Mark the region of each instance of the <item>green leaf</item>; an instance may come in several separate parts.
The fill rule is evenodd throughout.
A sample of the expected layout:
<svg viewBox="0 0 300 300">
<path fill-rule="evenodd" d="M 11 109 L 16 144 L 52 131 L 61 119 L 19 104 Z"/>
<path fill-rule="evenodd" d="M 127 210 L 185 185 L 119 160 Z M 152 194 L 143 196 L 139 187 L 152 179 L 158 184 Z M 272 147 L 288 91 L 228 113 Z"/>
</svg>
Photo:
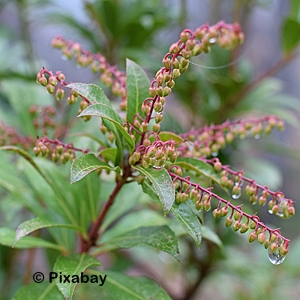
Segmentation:
<svg viewBox="0 0 300 300">
<path fill-rule="evenodd" d="M 169 223 L 169 219 L 162 216 L 162 214 L 156 211 L 150 210 L 141 210 L 133 212 L 127 214 L 114 226 L 108 230 L 107 229 L 101 237 L 101 244 L 117 236 L 120 236 L 129 231 L 136 229 L 140 227 L 151 226 L 154 224 L 157 226 L 167 225 Z"/>
<path fill-rule="evenodd" d="M 66 249 L 56 244 L 52 243 L 40 238 L 34 237 L 24 237 L 14 248 L 18 249 L 33 248 L 48 248 L 55 249 L 61 251 L 65 250 Z M 3 227 L 1 228 L 0 229 L 0 244 L 5 246 L 12 247 L 13 247 L 15 239 L 16 233 L 16 231 L 12 229 Z"/>
<path fill-rule="evenodd" d="M 179 205 L 178 205 L 174 203 L 171 209 L 171 211 L 178 222 L 185 231 L 186 232 L 193 238 L 197 246 L 199 247 L 201 242 L 202 232 L 202 226 L 199 221 L 197 217 L 193 211 L 187 204 L 183 203 Z M 159 203 L 160 201 L 157 195 L 153 189 L 152 186 L 150 186 L 148 182 L 144 181 L 142 184 L 143 191 L 151 197 L 155 202 Z"/>
<path fill-rule="evenodd" d="M 283 23 L 281 31 L 282 46 L 284 54 L 288 54 L 294 50 L 299 44 L 300 40 L 300 24 L 297 20 L 289 18 L 286 18 Z"/>
<path fill-rule="evenodd" d="M 55 282 L 50 283 L 50 284 L 45 281 L 40 283 L 33 282 L 27 285 L 22 286 L 17 292 L 12 299 L 13 300 L 35 299 L 42 300 L 65 300 L 65 299 L 55 284 Z"/>
<path fill-rule="evenodd" d="M 138 171 L 146 176 L 151 182 L 153 186 L 153 188 L 158 196 L 163 206 L 164 215 L 166 215 L 170 210 L 171 209 L 175 199 L 175 192 L 174 185 L 170 176 L 166 170 L 164 169 L 157 170 L 152 168 L 145 169 L 140 166 L 133 166 L 133 168 L 138 170 Z"/>
<path fill-rule="evenodd" d="M 100 103 L 89 106 L 84 110 L 81 113 L 78 117 L 87 116 L 95 116 L 103 118 L 113 123 L 128 143 L 128 146 L 129 144 L 131 151 L 134 147 L 134 142 L 133 140 L 124 128 L 123 125 L 124 121 L 123 120 L 120 116 L 116 114 L 112 107 L 107 105 L 108 104 Z"/>
<path fill-rule="evenodd" d="M 143 69 L 138 65 L 134 62 L 129 59 L 126 59 L 126 76 L 127 98 L 127 118 L 126 118 L 129 123 L 132 123 L 134 118 L 135 114 L 142 114 L 141 107 L 144 100 L 149 96 L 148 89 L 150 84 L 147 76 Z"/>
<path fill-rule="evenodd" d="M 70 300 L 72 299 L 75 287 L 77 283 L 79 283 L 81 273 L 85 271 L 85 269 L 91 266 L 102 266 L 101 262 L 95 258 L 89 255 L 85 254 L 72 254 L 68 256 L 60 256 L 57 260 L 54 266 L 53 271 L 57 273 L 61 273 L 64 275 L 71 275 L 71 281 L 76 281 L 76 277 L 79 278 L 77 282 L 60 282 L 58 277 L 56 280 L 56 284 L 62 294 Z"/>
<path fill-rule="evenodd" d="M 290 9 L 289 16 L 293 19 L 297 20 L 298 18 L 300 7 L 300 1 L 298 0 L 290 0 L 290 5 L 289 3 Z"/>
<path fill-rule="evenodd" d="M 94 84 L 78 83 L 72 83 L 67 85 L 67 87 L 72 89 L 76 91 L 79 95 L 87 99 L 93 104 L 102 103 L 102 104 L 106 104 L 111 107 L 111 104 L 109 100 L 106 96 L 103 90 L 98 86 Z"/>
<path fill-rule="evenodd" d="M 54 223 L 40 217 L 36 217 L 38 218 L 31 219 L 24 222 L 19 225 L 16 231 L 16 234 L 14 243 L 13 247 L 24 237 L 34 231 L 42 228 L 57 227 L 69 228 L 84 233 L 84 231 L 82 228 L 75 226 L 71 224 L 64 224 Z"/>
<path fill-rule="evenodd" d="M 89 153 L 78 157 L 74 160 L 71 166 L 71 178 L 70 180 L 71 184 L 76 182 L 80 180 L 86 176 L 90 173 L 97 170 L 102 170 L 102 169 L 115 171 L 120 174 L 121 170 L 118 166 L 116 167 L 112 167 L 106 163 L 99 160 L 94 154 L 90 153 Z"/>
<path fill-rule="evenodd" d="M 47 183 L 51 185 L 51 184 L 48 179 L 42 172 L 29 153 L 22 149 L 15 146 L 2 146 L 1 148 L 0 146 L 0 150 L 4 150 L 13 152 L 18 154 L 25 158 L 38 172 L 45 180 Z"/>
<path fill-rule="evenodd" d="M 223 243 L 220 238 L 213 230 L 206 226 L 202 226 L 202 237 L 205 239 L 210 241 L 214 243 L 221 248 L 224 248 Z"/>
<path fill-rule="evenodd" d="M 172 140 L 176 143 L 174 144 L 179 144 L 185 141 L 184 140 L 184 139 L 178 135 L 172 132 L 164 131 L 163 131 L 159 133 L 159 138 L 160 136 L 161 141 L 165 142 L 166 141 Z"/>
<path fill-rule="evenodd" d="M 178 222 L 182 227 L 193 239 L 198 247 L 200 247 L 202 236 L 202 226 L 197 217 L 193 211 L 186 203 L 182 203 L 178 205 L 174 203 L 174 204 L 171 210 L 174 216 Z"/>
<path fill-rule="evenodd" d="M 107 148 L 105 149 L 99 153 L 99 156 L 103 157 L 106 160 L 113 162 L 115 162 L 117 154 L 117 148 Z"/>
<path fill-rule="evenodd" d="M 116 272 L 109 271 L 101 272 L 93 270 L 88 270 L 88 273 L 98 276 L 102 276 L 102 279 L 106 274 L 105 284 L 100 288 L 94 284 L 85 284 L 80 286 L 78 291 L 76 291 L 76 294 L 89 295 L 89 299 L 114 300 L 114 299 L 123 300 L 147 300 L 151 299 L 168 300 L 172 300 L 168 295 L 157 283 L 150 279 L 145 277 L 133 277 Z"/>
<path fill-rule="evenodd" d="M 218 174 L 217 174 L 212 166 L 200 160 L 194 158 L 190 158 L 178 157 L 176 161 L 176 165 L 180 166 L 180 167 L 188 169 L 188 170 L 196 172 L 197 175 L 201 174 L 210 179 L 214 182 L 220 184 L 220 179 Z"/>
<path fill-rule="evenodd" d="M 125 233 L 117 237 L 113 238 L 106 243 L 104 247 L 115 246 L 122 248 L 130 248 L 140 244 L 146 244 L 165 252 L 173 256 L 176 260 L 181 261 L 181 257 L 180 257 L 177 239 L 173 231 L 168 227 L 168 226 L 164 225 L 162 226 L 140 227 L 131 231 Z"/>
</svg>

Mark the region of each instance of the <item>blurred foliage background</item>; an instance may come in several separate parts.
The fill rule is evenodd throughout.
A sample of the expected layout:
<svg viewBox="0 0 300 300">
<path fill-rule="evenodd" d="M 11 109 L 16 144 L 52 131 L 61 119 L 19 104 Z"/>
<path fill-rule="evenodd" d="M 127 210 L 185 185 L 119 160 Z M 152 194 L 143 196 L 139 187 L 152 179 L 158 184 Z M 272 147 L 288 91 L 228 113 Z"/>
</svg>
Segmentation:
<svg viewBox="0 0 300 300">
<path fill-rule="evenodd" d="M 258 140 L 250 139 L 235 142 L 220 153 L 220 157 L 224 163 L 230 163 L 235 169 L 243 169 L 246 175 L 275 190 L 281 189 L 287 197 L 297 201 L 299 193 L 300 152 L 299 135 L 300 90 L 299 86 L 300 64 L 297 47 L 300 41 L 299 1 L 261 0 L 153 0 L 149 1 L 127 0 L 76 0 L 68 1 L 42 0 L 0 0 L 0 121 L 17 129 L 20 134 L 35 136 L 43 134 L 32 126 L 32 118 L 27 112 L 31 105 L 53 105 L 59 111 L 55 121 L 64 126 L 69 126 L 77 111 L 66 110 L 63 103 L 58 103 L 35 83 L 35 76 L 42 66 L 54 71 L 61 70 L 67 77 L 67 81 L 102 83 L 90 70 L 76 67 L 74 62 L 64 60 L 59 52 L 51 48 L 51 39 L 58 35 L 80 43 L 88 50 L 104 54 L 111 64 L 116 64 L 124 70 L 126 56 L 135 61 L 145 69 L 151 79 L 161 66 L 161 60 L 172 43 L 178 40 L 179 33 L 185 28 L 195 28 L 206 22 L 212 24 L 220 20 L 240 23 L 247 39 L 243 46 L 233 51 L 226 51 L 216 48 L 208 54 L 193 59 L 189 71 L 180 78 L 167 105 L 167 116 L 163 124 L 163 129 L 183 132 L 192 126 L 223 122 L 228 118 L 232 120 L 275 114 L 282 117 L 286 123 L 286 130 Z M 126 271 L 130 274 L 143 274 L 152 277 L 170 293 L 173 299 L 238 299 L 299 299 L 300 254 L 299 219 L 297 215 L 288 222 L 270 218 L 265 208 L 248 207 L 254 213 L 257 208 L 264 222 L 274 222 L 273 227 L 281 227 L 283 234 L 292 240 L 289 256 L 281 266 L 274 266 L 269 263 L 266 251 L 247 242 L 242 236 L 236 234 L 208 216 L 206 222 L 215 231 L 206 230 L 201 249 L 196 249 L 191 240 L 183 237 L 180 245 L 184 262 L 180 265 L 169 258 L 139 247 L 131 252 L 121 252 L 106 258 L 108 269 Z M 28 171 L 26 163 L 6 153 L 0 153 L 0 225 L 13 228 L 32 214 L 29 209 L 39 197 L 44 197 L 43 190 L 34 188 L 35 177 Z M 9 299 L 20 285 L 30 281 L 30 270 L 24 274 L 23 269 L 36 257 L 33 268 L 47 269 L 55 254 L 38 250 L 14 250 L 0 246 L 0 287 L 3 292 L 0 299 Z M 61 166 L 55 170 L 67 184 L 69 166 Z M 111 187 L 109 186 L 101 190 L 101 199 L 105 199 Z M 137 191 L 132 206 L 144 195 Z M 81 125 L 71 123 L 75 132 Z M 70 189 L 70 193 L 79 193 L 76 188 Z M 59 132 L 52 132 L 54 138 L 59 136 Z M 154 222 L 164 222 L 156 216 Z M 93 123 L 87 125 L 93 132 Z"/>
</svg>

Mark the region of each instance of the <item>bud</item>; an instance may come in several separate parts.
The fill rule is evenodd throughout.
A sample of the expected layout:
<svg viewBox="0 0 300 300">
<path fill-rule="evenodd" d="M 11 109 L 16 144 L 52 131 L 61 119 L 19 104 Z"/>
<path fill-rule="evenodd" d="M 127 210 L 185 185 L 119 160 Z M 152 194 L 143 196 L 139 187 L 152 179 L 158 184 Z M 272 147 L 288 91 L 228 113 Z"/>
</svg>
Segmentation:
<svg viewBox="0 0 300 300">
<path fill-rule="evenodd" d="M 220 218 L 221 214 L 221 210 L 217 208 L 215 209 L 214 209 L 213 213 L 213 217 L 216 219 Z"/>
<path fill-rule="evenodd" d="M 159 102 L 155 102 L 154 105 L 154 110 L 157 112 L 161 112 L 163 108 L 162 104 Z"/>
<path fill-rule="evenodd" d="M 172 89 L 175 85 L 175 81 L 173 79 L 169 79 L 171 80 L 167 81 L 166 85 L 170 88 Z"/>
<path fill-rule="evenodd" d="M 230 227 L 231 226 L 233 222 L 232 218 L 228 218 L 230 217 L 226 218 L 225 225 L 226 227 Z"/>
<path fill-rule="evenodd" d="M 173 43 L 170 47 L 169 49 L 169 53 L 172 54 L 177 54 L 180 50 L 180 45 L 179 47 L 178 43 Z"/>
<path fill-rule="evenodd" d="M 250 203 L 254 205 L 255 204 L 256 204 L 258 197 L 255 195 L 254 195 L 250 197 Z"/>
<path fill-rule="evenodd" d="M 56 153 L 61 154 L 62 154 L 64 150 L 64 146 L 62 145 L 57 145 L 56 148 Z"/>
<path fill-rule="evenodd" d="M 236 221 L 240 219 L 241 215 L 241 213 L 237 211 L 235 211 L 234 216 L 234 218 Z"/>
<path fill-rule="evenodd" d="M 231 143 L 234 139 L 234 134 L 232 132 L 228 132 L 225 137 L 226 141 L 229 143 Z"/>
<path fill-rule="evenodd" d="M 247 232 L 249 230 L 249 226 L 246 222 L 246 224 L 243 224 L 240 229 L 240 233 L 242 233 L 242 234 Z"/>
<path fill-rule="evenodd" d="M 220 161 L 216 161 L 214 164 L 214 168 L 216 172 L 220 172 L 222 169 L 222 163 Z"/>
<path fill-rule="evenodd" d="M 175 200 L 176 204 L 180 204 L 182 201 L 182 193 L 180 192 L 178 192 L 175 197 Z"/>
<path fill-rule="evenodd" d="M 175 80 L 180 77 L 181 74 L 179 69 L 173 69 L 172 74 L 173 79 L 175 79 Z"/>
<path fill-rule="evenodd" d="M 154 131 L 152 132 L 156 132 L 156 133 L 160 131 L 160 124 L 153 124 L 152 130 Z"/>
<path fill-rule="evenodd" d="M 37 157 L 40 153 L 40 149 L 38 147 L 34 147 L 33 149 L 35 157 L 36 155 Z"/>
<path fill-rule="evenodd" d="M 201 210 L 203 207 L 203 202 L 197 202 L 195 203 L 195 207 L 197 210 Z"/>
<path fill-rule="evenodd" d="M 265 249 L 268 249 L 270 244 L 270 240 L 269 239 L 265 241 L 264 246 Z"/>
<path fill-rule="evenodd" d="M 54 152 L 53 152 L 51 156 L 51 158 L 53 161 L 53 162 L 57 163 L 59 161 L 60 157 L 60 155 L 58 153 Z"/>
<path fill-rule="evenodd" d="M 56 86 L 57 82 L 57 80 L 55 76 L 50 76 L 48 80 L 48 84 L 55 86 Z"/>
<path fill-rule="evenodd" d="M 255 229 L 257 225 L 255 221 L 251 221 L 250 226 L 251 229 Z"/>
<path fill-rule="evenodd" d="M 272 212 L 273 214 L 277 214 L 278 213 L 280 209 L 279 205 L 274 205 L 272 208 Z"/>
<path fill-rule="evenodd" d="M 48 82 L 46 78 L 46 77 L 43 76 L 38 79 L 38 83 L 42 85 L 43 86 L 47 86 Z"/>
<path fill-rule="evenodd" d="M 51 94 L 53 94 L 55 89 L 55 87 L 53 85 L 49 84 L 47 84 L 46 88 L 48 93 Z"/>
<path fill-rule="evenodd" d="M 111 132 L 110 131 L 107 137 L 110 142 L 113 143 L 115 139 L 115 135 Z"/>
<path fill-rule="evenodd" d="M 278 248 L 278 244 L 275 242 L 276 243 L 272 243 L 269 247 L 270 252 L 272 253 L 276 252 Z"/>
<path fill-rule="evenodd" d="M 181 198 L 183 204 L 185 202 L 189 199 L 187 198 L 189 198 L 187 193 L 183 193 L 182 196 L 182 200 Z"/>
<path fill-rule="evenodd" d="M 63 99 L 64 95 L 64 90 L 62 88 L 58 88 L 55 94 L 55 98 L 59 101 Z"/>
<path fill-rule="evenodd" d="M 257 237 L 257 236 L 256 232 L 251 232 L 249 235 L 248 240 L 250 243 L 254 242 Z"/>
<path fill-rule="evenodd" d="M 258 241 L 261 245 L 262 244 L 265 242 L 266 237 L 265 232 L 261 232 L 263 233 L 258 234 Z"/>
<path fill-rule="evenodd" d="M 228 206 L 224 206 L 221 210 L 221 216 L 224 217 L 228 214 Z"/>
<path fill-rule="evenodd" d="M 200 195 L 198 191 L 197 192 L 197 188 L 196 190 L 195 188 L 191 190 L 189 194 L 190 199 L 194 202 L 196 202 L 200 199 Z"/>
<path fill-rule="evenodd" d="M 159 96 L 164 96 L 164 97 L 169 95 L 172 91 L 172 90 L 169 86 L 165 86 L 163 89 L 163 94 Z"/>
<path fill-rule="evenodd" d="M 266 204 L 266 197 L 262 196 L 261 195 L 258 199 L 258 204 L 262 206 Z"/>
<path fill-rule="evenodd" d="M 61 81 L 64 81 L 65 79 L 65 75 L 59 71 L 56 73 L 57 78 Z"/>
<path fill-rule="evenodd" d="M 234 231 L 238 231 L 241 227 L 242 226 L 240 222 L 241 221 L 235 221 L 233 225 L 233 229 Z"/>
<path fill-rule="evenodd" d="M 155 119 L 155 123 L 159 124 L 160 123 L 162 122 L 163 118 L 163 114 L 159 113 L 157 115 L 156 113 Z"/>
<path fill-rule="evenodd" d="M 169 70 L 171 66 L 171 60 L 168 58 L 164 58 L 162 61 L 163 64 L 166 69 Z"/>
<path fill-rule="evenodd" d="M 279 254 L 284 256 L 287 255 L 288 251 L 288 245 L 287 245 L 283 242 L 282 242 L 279 248 Z"/>
<path fill-rule="evenodd" d="M 189 38 L 189 33 L 185 31 L 182 31 L 180 35 L 180 39 L 184 44 Z"/>
</svg>

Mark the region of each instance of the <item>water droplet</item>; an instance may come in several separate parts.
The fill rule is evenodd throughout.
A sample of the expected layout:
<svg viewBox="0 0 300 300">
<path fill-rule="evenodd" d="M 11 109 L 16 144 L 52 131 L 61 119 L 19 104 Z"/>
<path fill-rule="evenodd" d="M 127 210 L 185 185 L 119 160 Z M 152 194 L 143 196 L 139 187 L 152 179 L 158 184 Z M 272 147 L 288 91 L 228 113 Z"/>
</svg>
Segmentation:
<svg viewBox="0 0 300 300">
<path fill-rule="evenodd" d="M 260 134 L 256 134 L 254 137 L 255 139 L 259 139 L 260 138 Z"/>
<path fill-rule="evenodd" d="M 154 165 L 153 168 L 158 170 L 163 169 L 164 166 L 158 166 Z"/>
<path fill-rule="evenodd" d="M 218 152 L 211 152 L 211 156 L 216 157 L 218 156 Z"/>
<path fill-rule="evenodd" d="M 237 194 L 232 194 L 232 198 L 236 200 L 237 199 L 239 199 L 241 195 L 241 192 Z"/>
<path fill-rule="evenodd" d="M 277 214 L 276 212 L 276 215 L 282 218 L 285 217 L 284 211 L 286 211 L 287 204 L 287 200 L 284 198 L 280 198 L 279 201 L 280 201 L 279 206 L 279 210 Z"/>
<path fill-rule="evenodd" d="M 286 256 L 287 255 L 281 255 L 279 251 L 280 246 L 281 242 L 280 240 L 278 247 L 278 249 L 274 252 L 272 253 L 270 250 L 270 246 L 268 249 L 268 254 L 270 262 L 275 265 L 279 265 L 280 264 L 285 260 Z"/>
<path fill-rule="evenodd" d="M 64 60 L 68 60 L 68 57 L 65 55 L 61 55 L 61 59 Z"/>
<path fill-rule="evenodd" d="M 190 152 L 191 150 L 191 153 L 194 149 L 194 143 L 190 141 L 185 141 L 186 144 Z"/>
<path fill-rule="evenodd" d="M 212 44 L 214 44 L 216 42 L 216 38 L 213 38 L 213 37 L 209 39 L 209 43 Z"/>
</svg>

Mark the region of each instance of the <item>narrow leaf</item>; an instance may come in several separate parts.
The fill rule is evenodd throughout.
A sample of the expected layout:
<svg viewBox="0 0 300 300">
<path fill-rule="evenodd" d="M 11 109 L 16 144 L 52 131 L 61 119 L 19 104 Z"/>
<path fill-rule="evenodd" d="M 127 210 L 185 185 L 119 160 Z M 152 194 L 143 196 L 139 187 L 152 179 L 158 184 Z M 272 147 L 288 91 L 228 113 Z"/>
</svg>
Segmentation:
<svg viewBox="0 0 300 300">
<path fill-rule="evenodd" d="M 0 146 L 0 150 L 4 150 L 13 152 L 18 154 L 25 158 L 38 172 L 44 179 L 47 183 L 51 185 L 51 184 L 48 179 L 42 172 L 38 166 L 30 155 L 29 153 L 22 149 L 15 146 L 2 146 L 1 148 Z"/>
<path fill-rule="evenodd" d="M 161 226 L 141 227 L 125 233 L 118 237 L 113 238 L 104 245 L 108 246 L 111 245 L 115 245 L 121 248 L 130 248 L 137 245 L 142 244 L 146 244 L 165 252 L 169 254 L 179 261 L 181 261 L 181 257 L 180 257 L 177 239 L 173 231 L 168 227 L 168 226 L 165 225 Z"/>
<path fill-rule="evenodd" d="M 198 218 L 197 217 L 191 208 L 185 203 L 181 203 L 180 205 L 174 204 L 171 210 L 174 216 L 178 222 L 182 227 L 194 240 L 197 246 L 200 247 L 202 236 L 202 228 Z"/>
<path fill-rule="evenodd" d="M 58 273 L 62 272 L 62 275 L 71 275 L 70 278 L 71 278 L 70 282 L 64 283 L 66 282 L 61 282 L 56 278 L 56 284 L 59 289 L 64 296 L 70 300 L 72 299 L 74 291 L 76 284 L 80 282 L 80 276 L 88 267 L 93 266 L 102 266 L 101 262 L 95 258 L 89 255 L 85 254 L 72 254 L 68 256 L 60 256 L 57 260 L 53 268 L 54 272 Z"/>
<path fill-rule="evenodd" d="M 206 226 L 202 226 L 202 237 L 205 239 L 210 241 L 214 243 L 221 248 L 224 248 L 223 243 L 220 238 L 213 230 Z"/>
<path fill-rule="evenodd" d="M 118 115 L 115 112 L 111 107 L 106 104 L 102 103 L 98 103 L 100 104 L 95 104 L 88 107 L 84 110 L 81 113 L 78 117 L 87 116 L 97 116 L 105 119 L 113 123 L 118 129 L 121 134 L 125 139 L 128 143 L 131 149 L 131 151 L 134 147 L 134 142 L 133 140 L 124 128 L 123 125 L 123 119 Z"/>
<path fill-rule="evenodd" d="M 45 281 L 40 283 L 33 282 L 27 285 L 23 285 L 17 292 L 12 299 L 13 300 L 35 299 L 42 300 L 65 300 L 65 299 L 55 284 L 55 282 L 49 283 Z"/>
<path fill-rule="evenodd" d="M 133 168 L 137 169 L 140 172 L 146 176 L 151 182 L 153 186 L 153 188 L 157 194 L 163 206 L 163 210 L 165 215 L 169 212 L 174 202 L 175 198 L 175 191 L 174 186 L 172 180 L 170 176 L 165 169 L 155 170 L 157 169 L 148 168 L 150 169 L 145 169 L 140 166 L 134 166 Z"/>
<path fill-rule="evenodd" d="M 40 217 L 36 217 L 38 218 L 31 219 L 24 222 L 19 225 L 16 231 L 15 241 L 14 242 L 13 247 L 24 237 L 34 231 L 42 228 L 55 227 L 60 227 L 73 229 L 80 232 L 84 233 L 83 229 L 77 226 L 75 226 L 71 224 L 64 224 L 54 223 Z"/>
<path fill-rule="evenodd" d="M 147 76 L 143 69 L 138 65 L 134 62 L 129 59 L 126 59 L 126 76 L 127 98 L 127 122 L 132 123 L 135 114 L 141 114 L 141 107 L 144 100 L 149 96 L 148 89 L 150 84 Z"/>
<path fill-rule="evenodd" d="M 55 249 L 61 251 L 65 250 L 65 248 L 64 248 L 59 245 L 52 243 L 40 238 L 36 237 L 26 236 L 13 248 L 19 249 L 32 248 L 48 248 Z M 13 247 L 15 239 L 16 233 L 16 231 L 12 229 L 3 227 L 1 228 L 0 229 L 0 244 L 5 246 L 12 247 Z"/>
<path fill-rule="evenodd" d="M 161 141 L 165 142 L 166 141 L 172 140 L 176 143 L 174 144 L 179 144 L 185 141 L 184 140 L 184 139 L 178 135 L 174 134 L 176 133 L 165 131 L 163 131 L 159 133 L 159 138 L 160 136 Z"/>
<path fill-rule="evenodd" d="M 116 167 L 112 167 L 106 163 L 99 160 L 94 154 L 90 153 L 89 153 L 78 157 L 74 160 L 71 166 L 71 180 L 70 178 L 71 184 L 76 182 L 80 180 L 86 176 L 90 173 L 97 170 L 102 170 L 102 169 L 115 171 L 119 174 L 121 170 L 118 166 Z"/>
<path fill-rule="evenodd" d="M 174 203 L 171 209 L 171 211 L 176 219 L 177 221 L 185 231 L 186 232 L 193 238 L 197 246 L 199 247 L 201 242 L 202 234 L 202 226 L 199 221 L 197 217 L 189 206 L 184 203 L 178 205 Z M 151 197 L 155 202 L 159 203 L 160 201 L 157 195 L 151 186 L 145 180 L 142 184 L 143 191 Z"/>
<path fill-rule="evenodd" d="M 300 24 L 297 20 L 289 18 L 286 18 L 283 23 L 281 33 L 283 51 L 286 55 L 292 51 L 299 45 L 300 41 Z"/>
<path fill-rule="evenodd" d="M 157 283 L 150 279 L 145 277 L 133 277 L 116 272 L 109 271 L 101 272 L 93 270 L 88 270 L 88 274 L 94 274 L 90 276 L 95 276 L 105 278 L 106 275 L 105 283 L 100 288 L 94 284 L 88 285 L 81 285 L 79 291 L 80 293 L 82 288 L 84 292 L 83 295 L 90 295 L 89 299 L 113 300 L 111 299 L 126 300 L 147 300 L 151 299 L 168 300 L 172 300 L 168 295 Z"/>
</svg>

